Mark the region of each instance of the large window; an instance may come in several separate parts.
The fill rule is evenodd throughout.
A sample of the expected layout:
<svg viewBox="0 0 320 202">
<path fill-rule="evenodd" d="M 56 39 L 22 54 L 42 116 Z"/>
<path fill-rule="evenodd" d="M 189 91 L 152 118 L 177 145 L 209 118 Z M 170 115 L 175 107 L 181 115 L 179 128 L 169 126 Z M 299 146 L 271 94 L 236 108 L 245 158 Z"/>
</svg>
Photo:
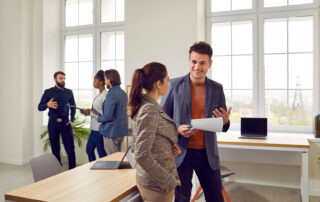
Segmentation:
<svg viewBox="0 0 320 202">
<path fill-rule="evenodd" d="M 217 81 L 223 84 L 225 94 L 228 106 L 232 103 L 234 107 L 232 114 L 233 121 L 239 122 L 241 116 L 252 116 L 252 97 L 253 81 L 252 77 L 253 73 L 253 57 L 252 34 L 252 21 L 237 21 L 239 22 L 234 22 L 212 23 L 212 45 L 214 54 L 213 55 L 213 70 L 212 78 Z"/>
<path fill-rule="evenodd" d="M 313 86 L 313 16 L 305 17 L 276 18 L 268 19 L 264 19 L 264 45 L 265 89 L 265 115 L 269 118 L 271 123 L 275 125 L 311 125 L 312 122 Z"/>
<path fill-rule="evenodd" d="M 271 130 L 285 131 L 298 130 L 307 132 L 311 131 L 313 113 L 319 109 L 319 81 L 319 75 L 314 76 L 318 71 L 318 38 L 319 32 L 317 24 L 319 16 L 317 3 L 310 0 L 228 0 L 224 1 L 212 0 L 208 2 L 207 16 L 208 28 L 208 41 L 212 44 L 213 52 L 212 78 L 223 84 L 228 106 L 232 106 L 233 110 L 231 120 L 237 128 L 241 117 L 248 117 L 252 116 L 267 117 Z"/>
<path fill-rule="evenodd" d="M 72 89 L 74 94 L 77 106 L 81 107 L 90 108 L 92 103 L 93 98 L 98 92 L 93 87 L 93 76 L 98 70 L 117 69 L 121 77 L 123 84 L 124 82 L 124 0 L 62 0 L 64 17 L 62 29 L 62 34 L 63 38 L 62 45 L 63 48 L 62 53 L 62 65 L 66 75 L 66 87 Z M 78 112 L 77 116 L 81 115 Z"/>
<path fill-rule="evenodd" d="M 110 69 L 116 69 L 119 73 L 121 78 L 122 88 L 124 88 L 124 32 L 122 31 L 118 31 L 116 32 L 102 32 L 101 35 L 101 69 L 105 70 Z"/>
<path fill-rule="evenodd" d="M 92 34 L 87 34 L 85 35 L 74 35 L 65 37 L 65 55 L 64 70 L 66 74 L 66 86 L 73 90 L 75 100 L 78 106 L 85 107 L 89 107 L 92 100 L 92 85 L 93 69 L 93 38 Z"/>
<path fill-rule="evenodd" d="M 68 27 L 75 26 L 88 25 L 93 24 L 93 0 L 66 0 L 65 3 L 65 26 Z"/>
</svg>

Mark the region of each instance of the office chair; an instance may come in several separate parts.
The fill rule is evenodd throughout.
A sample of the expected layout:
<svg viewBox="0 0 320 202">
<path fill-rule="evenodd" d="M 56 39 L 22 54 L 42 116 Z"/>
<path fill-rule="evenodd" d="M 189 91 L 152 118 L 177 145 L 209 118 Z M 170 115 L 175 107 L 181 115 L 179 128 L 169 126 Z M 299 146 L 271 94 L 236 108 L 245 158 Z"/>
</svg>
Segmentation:
<svg viewBox="0 0 320 202">
<path fill-rule="evenodd" d="M 232 175 L 236 173 L 227 168 L 221 165 L 220 168 L 221 175 L 222 179 Z M 223 186 L 222 189 L 223 196 L 226 202 L 231 202 L 231 201 L 224 188 Z M 191 202 L 195 202 L 195 201 L 198 197 L 202 189 L 202 187 L 200 186 L 197 191 L 193 198 L 192 198 Z"/>
<path fill-rule="evenodd" d="M 139 192 L 137 194 L 132 197 L 132 198 L 127 201 L 128 202 L 143 202 L 142 198 Z"/>
<path fill-rule="evenodd" d="M 42 155 L 37 157 L 32 158 L 30 161 L 31 166 L 33 174 L 34 180 L 34 182 L 36 182 L 52 176 L 63 172 L 64 171 L 59 162 L 53 154 L 49 153 L 46 153 Z"/>
</svg>

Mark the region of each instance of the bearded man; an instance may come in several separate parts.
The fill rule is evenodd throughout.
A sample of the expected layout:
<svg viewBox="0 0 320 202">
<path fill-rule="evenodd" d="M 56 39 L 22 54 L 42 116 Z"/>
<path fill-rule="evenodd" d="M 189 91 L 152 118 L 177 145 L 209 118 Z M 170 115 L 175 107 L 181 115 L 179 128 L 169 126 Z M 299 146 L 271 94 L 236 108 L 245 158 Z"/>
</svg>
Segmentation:
<svg viewBox="0 0 320 202">
<path fill-rule="evenodd" d="M 61 135 L 63 144 L 66 152 L 68 156 L 69 165 L 69 169 L 75 168 L 76 164 L 74 146 L 74 141 L 72 128 L 72 124 L 75 119 L 76 107 L 75 109 L 76 104 L 74 98 L 72 90 L 65 88 L 65 73 L 61 71 L 57 71 L 54 75 L 55 86 L 49 89 L 46 89 L 44 93 L 38 106 L 38 111 L 43 111 L 49 108 L 48 117 L 49 115 L 48 128 L 49 138 L 52 152 L 57 159 L 61 165 L 60 150 L 60 133 Z M 69 117 L 69 108 L 71 109 L 70 118 Z"/>
</svg>

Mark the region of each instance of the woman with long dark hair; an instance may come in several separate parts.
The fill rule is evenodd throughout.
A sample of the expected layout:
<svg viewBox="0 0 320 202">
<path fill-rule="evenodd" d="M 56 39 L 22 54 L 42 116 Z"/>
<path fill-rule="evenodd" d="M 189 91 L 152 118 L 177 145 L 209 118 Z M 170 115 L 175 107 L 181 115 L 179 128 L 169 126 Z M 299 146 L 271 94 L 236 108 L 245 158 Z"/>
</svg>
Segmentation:
<svg viewBox="0 0 320 202">
<path fill-rule="evenodd" d="M 178 134 L 176 126 L 174 122 L 161 108 L 157 101 L 161 95 L 165 95 L 169 86 L 169 78 L 166 68 L 163 64 L 152 62 L 139 69 L 135 70 L 132 80 L 132 86 L 129 99 L 130 116 L 133 120 L 132 124 L 133 144 L 134 155 L 137 162 L 136 180 L 138 188 L 144 201 L 173 201 L 175 187 L 180 184 L 174 159 L 174 156 L 179 154 L 180 150 L 176 145 L 178 138 Z"/>
</svg>

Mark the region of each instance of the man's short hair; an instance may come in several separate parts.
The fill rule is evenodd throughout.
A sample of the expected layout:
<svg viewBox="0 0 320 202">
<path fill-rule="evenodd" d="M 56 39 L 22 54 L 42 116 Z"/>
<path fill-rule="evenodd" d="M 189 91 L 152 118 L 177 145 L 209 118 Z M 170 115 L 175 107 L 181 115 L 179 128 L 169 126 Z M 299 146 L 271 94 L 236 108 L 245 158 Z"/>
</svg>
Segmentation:
<svg viewBox="0 0 320 202">
<path fill-rule="evenodd" d="M 113 69 L 109 69 L 111 70 L 106 70 L 104 73 L 105 77 L 109 80 L 110 80 L 110 82 L 112 86 L 119 85 L 121 84 L 121 81 L 120 76 L 117 70 Z"/>
<path fill-rule="evenodd" d="M 192 45 L 189 50 L 189 56 L 193 50 L 194 51 L 199 54 L 205 54 L 209 56 L 209 59 L 211 59 L 213 52 L 211 47 L 210 44 L 207 43 L 203 41 L 199 41 L 201 42 L 197 42 Z"/>
<path fill-rule="evenodd" d="M 54 73 L 54 77 L 56 80 L 57 75 L 61 74 L 65 76 L 65 73 L 61 71 L 58 71 Z"/>
</svg>

